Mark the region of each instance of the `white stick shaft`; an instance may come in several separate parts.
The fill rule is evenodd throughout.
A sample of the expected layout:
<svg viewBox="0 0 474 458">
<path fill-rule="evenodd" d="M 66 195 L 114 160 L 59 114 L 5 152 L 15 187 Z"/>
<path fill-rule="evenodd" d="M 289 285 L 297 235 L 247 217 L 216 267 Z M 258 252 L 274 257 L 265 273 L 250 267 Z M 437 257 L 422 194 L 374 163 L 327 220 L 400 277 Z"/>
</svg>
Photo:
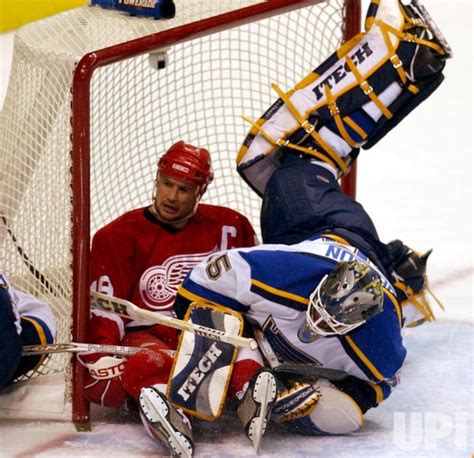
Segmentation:
<svg viewBox="0 0 474 458">
<path fill-rule="evenodd" d="M 258 345 L 254 339 L 246 338 L 227 334 L 222 331 L 199 325 L 186 321 L 177 319 L 163 314 L 142 309 L 130 302 L 123 299 L 109 296 L 95 292 L 90 292 L 91 304 L 92 307 L 113 313 L 129 319 L 146 320 L 196 334 L 211 339 L 228 343 L 240 347 L 249 348 L 253 350 L 257 349 Z"/>
<path fill-rule="evenodd" d="M 147 347 L 136 347 L 113 345 L 105 345 L 85 343 L 67 342 L 69 343 L 59 343 L 40 345 L 22 346 L 22 356 L 27 356 L 52 353 L 58 353 L 69 352 L 73 353 L 82 352 L 97 352 L 129 356 L 134 354 L 141 350 L 145 350 Z M 168 354 L 174 357 L 175 353 L 175 350 L 160 349 L 160 351 Z"/>
<path fill-rule="evenodd" d="M 260 350 L 272 369 L 274 369 L 282 363 L 278 359 L 266 338 L 262 331 L 255 329 L 254 334 L 258 343 Z"/>
</svg>

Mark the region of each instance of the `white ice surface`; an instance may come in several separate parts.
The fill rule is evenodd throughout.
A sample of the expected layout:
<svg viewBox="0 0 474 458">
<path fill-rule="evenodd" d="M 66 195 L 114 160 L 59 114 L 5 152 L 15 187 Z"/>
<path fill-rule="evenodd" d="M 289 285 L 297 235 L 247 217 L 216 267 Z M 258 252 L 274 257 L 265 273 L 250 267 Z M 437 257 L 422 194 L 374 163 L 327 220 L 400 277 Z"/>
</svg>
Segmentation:
<svg viewBox="0 0 474 458">
<path fill-rule="evenodd" d="M 406 339 L 409 355 L 403 370 L 401 383 L 390 398 L 380 407 L 369 412 L 364 426 L 353 435 L 336 437 L 309 437 L 292 435 L 273 423 L 264 438 L 260 456 L 299 457 L 319 456 L 344 457 L 469 457 L 473 450 L 473 369 L 471 356 L 473 352 L 472 324 L 441 321 L 407 331 Z M 141 424 L 109 412 L 105 414 L 96 413 L 92 431 L 77 433 L 72 424 L 63 422 L 40 422 L 0 421 L 0 457 L 64 457 L 128 456 L 139 457 L 163 454 L 163 449 L 146 435 Z M 251 443 L 246 439 L 234 414 L 229 412 L 217 423 L 196 422 L 194 426 L 196 457 L 239 457 L 254 456 Z"/>
<path fill-rule="evenodd" d="M 472 225 L 472 83 L 472 23 L 473 5 L 470 0 L 444 1 L 424 0 L 425 4 L 454 50 L 455 57 L 446 64 L 446 82 L 405 120 L 370 150 L 361 152 L 358 173 L 358 199 L 371 214 L 383 240 L 399 238 L 419 250 L 434 249 L 429 266 L 430 279 L 435 292 L 446 305 L 446 313 L 436 310 L 439 321 L 409 331 L 404 339 L 409 352 L 400 383 L 386 402 L 366 415 L 366 424 L 355 435 L 342 437 L 311 437 L 293 436 L 272 424 L 263 441 L 261 456 L 298 457 L 469 457 L 473 455 L 474 371 Z M 95 412 L 92 432 L 77 433 L 73 425 L 66 422 L 0 420 L 0 457 L 38 457 L 155 456 L 165 453 L 151 439 L 147 438 L 141 425 L 122 414 Z M 214 423 L 201 422 L 194 425 L 196 457 L 235 457 L 254 456 L 251 444 L 243 435 L 234 415 L 228 412 L 222 420 Z M 0 107 L 6 90 L 13 34 L 0 35 Z"/>
</svg>

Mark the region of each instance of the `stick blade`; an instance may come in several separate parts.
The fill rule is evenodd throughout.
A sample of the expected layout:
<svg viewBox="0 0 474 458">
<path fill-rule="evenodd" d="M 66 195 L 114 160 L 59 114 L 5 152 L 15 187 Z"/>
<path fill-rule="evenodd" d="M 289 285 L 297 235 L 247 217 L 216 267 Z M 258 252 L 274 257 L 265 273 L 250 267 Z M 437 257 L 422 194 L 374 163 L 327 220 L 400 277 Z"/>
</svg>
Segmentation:
<svg viewBox="0 0 474 458">
<path fill-rule="evenodd" d="M 273 369 L 277 372 L 290 373 L 305 376 L 312 379 L 324 378 L 330 381 L 340 381 L 345 379 L 348 375 L 345 371 L 314 365 L 309 364 L 305 365 L 301 364 L 290 364 L 284 363 L 277 366 Z"/>
</svg>

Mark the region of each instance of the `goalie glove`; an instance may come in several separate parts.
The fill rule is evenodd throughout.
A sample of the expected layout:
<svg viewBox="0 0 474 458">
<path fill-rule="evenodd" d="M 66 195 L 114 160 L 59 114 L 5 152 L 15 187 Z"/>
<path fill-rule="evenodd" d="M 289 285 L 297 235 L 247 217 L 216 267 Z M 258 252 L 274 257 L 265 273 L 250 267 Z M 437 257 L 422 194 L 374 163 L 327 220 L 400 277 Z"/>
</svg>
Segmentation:
<svg viewBox="0 0 474 458">
<path fill-rule="evenodd" d="M 273 406 L 272 417 L 279 423 L 285 422 L 306 416 L 315 408 L 319 400 L 320 396 L 319 394 L 311 384 L 305 383 L 295 383 L 292 387 L 285 390 L 279 393 L 274 408 Z"/>
<path fill-rule="evenodd" d="M 425 254 L 421 255 L 405 245 L 399 240 L 394 240 L 387 244 L 391 257 L 394 272 L 392 274 L 396 283 L 402 283 L 400 298 L 404 300 L 411 295 L 421 293 L 427 282 L 426 273 L 427 261 L 429 256 L 433 250 L 428 250 Z"/>
<path fill-rule="evenodd" d="M 85 397 L 91 402 L 102 406 L 118 408 L 124 403 L 126 397 L 126 393 L 122 385 L 122 379 L 121 377 L 125 367 L 126 358 L 115 356 L 109 356 L 101 353 L 78 354 L 77 357 L 80 363 L 88 369 L 84 386 Z"/>
<path fill-rule="evenodd" d="M 396 290 L 398 299 L 404 308 L 405 326 L 415 326 L 426 321 L 433 321 L 435 317 L 427 298 L 426 294 L 428 291 L 440 307 L 444 310 L 444 306 L 441 303 L 428 287 L 428 281 L 426 271 L 428 258 L 432 252 L 431 249 L 423 254 L 418 253 L 405 245 L 399 240 L 395 240 L 387 244 L 392 261 L 393 273 L 392 271 L 393 284 Z M 405 308 L 408 312 L 410 306 L 414 309 L 415 313 L 405 313 Z"/>
</svg>

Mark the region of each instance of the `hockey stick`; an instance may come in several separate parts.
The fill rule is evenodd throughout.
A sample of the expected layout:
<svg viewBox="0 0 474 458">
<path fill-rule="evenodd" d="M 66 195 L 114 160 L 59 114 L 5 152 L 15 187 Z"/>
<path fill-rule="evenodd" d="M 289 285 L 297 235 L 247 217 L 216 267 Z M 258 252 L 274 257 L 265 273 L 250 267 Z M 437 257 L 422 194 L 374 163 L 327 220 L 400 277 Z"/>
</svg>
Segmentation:
<svg viewBox="0 0 474 458">
<path fill-rule="evenodd" d="M 238 347 L 245 347 L 254 350 L 258 348 L 257 342 L 254 339 L 231 335 L 227 334 L 223 331 L 191 323 L 187 321 L 181 320 L 162 314 L 139 308 L 134 304 L 124 299 L 108 296 L 100 293 L 90 292 L 91 307 L 113 313 L 128 319 L 145 320 L 175 328 L 183 331 L 187 331 L 207 338 L 228 343 Z"/>
<path fill-rule="evenodd" d="M 23 248 L 19 243 L 16 237 L 8 223 L 7 218 L 2 214 L 0 217 L 12 242 L 21 258 L 24 263 L 34 277 L 52 294 L 56 296 L 65 295 L 60 286 L 54 285 L 51 281 L 47 279 L 45 274 L 38 270 L 32 262 L 29 257 L 25 252 Z"/>
<path fill-rule="evenodd" d="M 82 352 L 93 352 L 106 353 L 118 355 L 130 356 L 142 350 L 146 350 L 148 347 L 137 347 L 114 345 L 106 345 L 70 342 L 68 343 L 59 343 L 39 345 L 22 346 L 22 356 L 30 356 L 34 355 L 58 353 L 69 352 L 73 353 Z M 169 356 L 174 356 L 176 352 L 174 350 L 161 349 L 158 351 L 171 355 Z"/>
<path fill-rule="evenodd" d="M 256 340 L 262 353 L 272 369 L 277 372 L 289 373 L 299 375 L 313 379 L 322 378 L 332 381 L 340 381 L 345 379 L 348 375 L 345 371 L 319 366 L 315 364 L 299 364 L 281 363 L 270 345 L 263 332 L 259 330 L 255 330 L 254 333 Z"/>
</svg>

